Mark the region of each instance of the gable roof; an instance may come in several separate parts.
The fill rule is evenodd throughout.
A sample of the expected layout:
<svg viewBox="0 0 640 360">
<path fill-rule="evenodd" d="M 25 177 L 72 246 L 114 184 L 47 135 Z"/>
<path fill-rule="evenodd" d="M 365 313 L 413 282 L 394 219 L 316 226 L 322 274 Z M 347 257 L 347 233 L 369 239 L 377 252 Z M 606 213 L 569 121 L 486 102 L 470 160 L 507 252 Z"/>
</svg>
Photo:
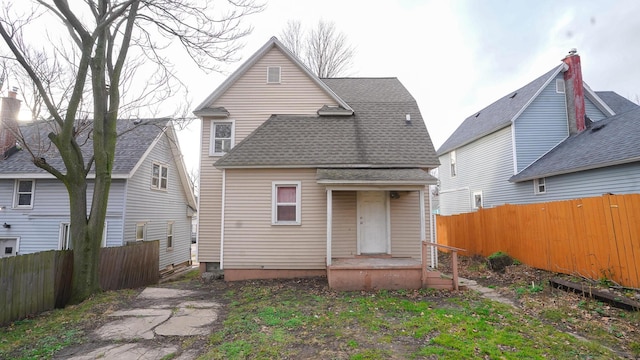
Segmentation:
<svg viewBox="0 0 640 360">
<path fill-rule="evenodd" d="M 161 119 L 145 119 L 137 125 L 138 120 L 117 120 L 117 130 L 120 135 L 117 140 L 113 169 L 112 173 L 114 178 L 128 176 L 152 144 L 163 132 L 171 119 L 163 118 Z M 53 130 L 53 123 L 48 121 L 38 121 L 20 125 L 20 131 L 25 140 L 29 143 L 35 154 L 40 157 L 45 158 L 48 163 L 59 169 L 65 169 L 64 164 L 57 150 L 47 138 L 47 134 Z M 0 178 L 13 178 L 17 176 L 54 177 L 47 172 L 35 166 L 28 151 L 23 150 L 15 153 L 0 162 Z M 92 138 L 87 134 L 85 142 L 80 135 L 78 141 L 83 149 L 92 149 Z M 89 159 L 91 151 L 85 151 L 85 162 Z M 89 129 L 91 124 L 87 124 Z"/>
<path fill-rule="evenodd" d="M 633 110 L 593 123 L 585 130 L 568 138 L 542 157 L 516 175 L 512 176 L 508 181 L 517 182 L 592 169 L 621 164 L 640 161 L 640 110 L 639 106 Z"/>
<path fill-rule="evenodd" d="M 626 98 L 620 95 L 613 91 L 597 91 L 595 92 L 616 114 L 620 114 L 637 108 L 639 106 Z"/>
<path fill-rule="evenodd" d="M 511 92 L 478 112 L 468 117 L 441 146 L 438 150 L 436 154 L 441 155 L 473 141 L 510 125 L 513 120 L 523 111 L 526 106 L 530 104 L 551 80 L 565 67 L 562 63 L 523 87 Z"/>
<path fill-rule="evenodd" d="M 270 37 L 272 38 L 247 60 L 195 109 L 193 113 L 198 116 L 208 116 L 210 111 L 209 107 L 222 95 L 260 59 L 272 48 L 277 48 L 293 63 L 299 68 L 314 82 L 342 107 L 347 110 L 351 110 L 348 104 L 338 96 L 323 82 L 314 74 L 301 62 L 275 37 Z"/>
<path fill-rule="evenodd" d="M 273 115 L 251 134 L 215 163 L 218 168 L 248 167 L 329 167 L 342 168 L 349 167 L 402 168 L 413 167 L 430 168 L 440 165 L 416 102 L 397 78 L 337 78 L 322 80 L 329 86 L 355 110 L 352 116 L 323 116 Z M 409 114 L 411 120 L 408 125 L 405 117 Z"/>
</svg>

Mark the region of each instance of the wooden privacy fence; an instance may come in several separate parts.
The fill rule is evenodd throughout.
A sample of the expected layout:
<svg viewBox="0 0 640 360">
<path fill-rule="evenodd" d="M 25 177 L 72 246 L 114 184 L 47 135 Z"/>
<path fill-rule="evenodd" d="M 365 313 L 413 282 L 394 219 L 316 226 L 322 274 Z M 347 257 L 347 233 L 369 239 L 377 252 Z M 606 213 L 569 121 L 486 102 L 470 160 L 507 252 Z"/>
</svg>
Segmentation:
<svg viewBox="0 0 640 360">
<path fill-rule="evenodd" d="M 64 251 L 49 251 L 11 257 L 0 259 L 0 325 L 51 309 L 64 307 L 70 298 L 73 267 L 73 250 Z M 135 243 L 129 246 L 102 248 L 100 254 L 99 274 L 101 289 L 106 290 L 114 290 L 139 287 L 157 283 L 159 278 L 159 241 Z"/>
<path fill-rule="evenodd" d="M 502 251 L 530 266 L 555 272 L 580 275 L 596 280 L 606 278 L 628 287 L 640 287 L 640 194 L 604 195 L 599 197 L 544 203 L 521 205 L 503 205 L 495 208 L 481 209 L 473 213 L 436 217 L 437 243 L 467 249 L 466 256 L 477 255 L 488 256 L 495 252 Z"/>
<path fill-rule="evenodd" d="M 71 284 L 71 275 L 73 267 L 73 256 L 72 251 L 49 251 L 0 259 L 0 324 L 23 318 L 29 315 L 52 309 L 56 307 L 63 307 L 69 299 Z"/>
</svg>

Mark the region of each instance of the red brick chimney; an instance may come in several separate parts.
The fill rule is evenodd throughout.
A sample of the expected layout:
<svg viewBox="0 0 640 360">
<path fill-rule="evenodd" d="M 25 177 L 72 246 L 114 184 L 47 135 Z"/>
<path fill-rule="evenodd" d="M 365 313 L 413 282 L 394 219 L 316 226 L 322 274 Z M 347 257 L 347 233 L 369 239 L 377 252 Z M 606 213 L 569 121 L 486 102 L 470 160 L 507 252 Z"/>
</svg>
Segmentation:
<svg viewBox="0 0 640 360">
<path fill-rule="evenodd" d="M 16 134 L 19 130 L 18 115 L 21 105 L 21 101 L 17 99 L 17 89 L 15 88 L 8 92 L 8 97 L 1 97 L 0 118 L 0 156 L 4 158 L 8 157 L 10 151 L 15 150 L 17 138 Z"/>
<path fill-rule="evenodd" d="M 569 134 L 575 134 L 581 132 L 586 128 L 585 123 L 585 109 L 584 90 L 582 77 L 580 57 L 577 53 L 577 49 L 571 49 L 568 54 L 562 61 L 569 67 L 564 73 L 565 91 L 569 128 Z"/>
</svg>

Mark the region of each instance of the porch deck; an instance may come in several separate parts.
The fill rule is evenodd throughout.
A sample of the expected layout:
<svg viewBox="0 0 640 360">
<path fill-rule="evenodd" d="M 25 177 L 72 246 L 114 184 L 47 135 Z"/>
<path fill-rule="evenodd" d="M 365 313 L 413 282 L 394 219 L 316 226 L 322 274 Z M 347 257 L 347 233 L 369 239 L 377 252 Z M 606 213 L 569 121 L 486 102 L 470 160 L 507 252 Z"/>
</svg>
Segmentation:
<svg viewBox="0 0 640 360">
<path fill-rule="evenodd" d="M 386 289 L 390 290 L 407 289 L 419 289 L 425 287 L 441 289 L 453 289 L 453 280 L 432 269 L 426 269 L 423 276 L 422 264 L 420 260 L 412 258 L 375 257 L 354 257 L 350 258 L 333 258 L 331 265 L 327 266 L 327 276 L 330 289 L 349 291 Z"/>
</svg>

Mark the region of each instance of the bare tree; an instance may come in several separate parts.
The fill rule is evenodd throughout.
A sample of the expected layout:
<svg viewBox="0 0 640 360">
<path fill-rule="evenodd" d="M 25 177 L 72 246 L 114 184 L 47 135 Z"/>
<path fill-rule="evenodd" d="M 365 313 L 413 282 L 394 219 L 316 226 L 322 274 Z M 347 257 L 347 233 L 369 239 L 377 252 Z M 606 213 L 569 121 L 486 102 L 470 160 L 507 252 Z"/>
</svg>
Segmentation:
<svg viewBox="0 0 640 360">
<path fill-rule="evenodd" d="M 301 22 L 289 20 L 286 27 L 281 33 L 280 38 L 284 45 L 295 55 L 299 58 L 319 77 L 324 78 L 342 76 L 348 71 L 352 64 L 352 60 L 356 50 L 349 44 L 345 34 L 337 31 L 333 22 L 327 22 L 320 20 L 316 26 L 307 32 L 301 31 Z"/>
<path fill-rule="evenodd" d="M 48 138 L 60 155 L 64 166 L 55 167 L 32 151 L 34 165 L 42 168 L 64 183 L 69 193 L 71 242 L 74 250 L 74 270 L 72 284 L 72 302 L 79 302 L 99 290 L 98 273 L 99 251 L 106 214 L 117 135 L 115 123 L 122 111 L 130 111 L 143 104 L 157 104 L 183 85 L 175 75 L 171 62 L 179 46 L 203 70 L 217 70 L 219 63 L 231 61 L 239 46 L 238 41 L 252 30 L 241 25 L 245 16 L 262 10 L 263 6 L 251 0 L 231 0 L 216 3 L 193 0 L 89 0 L 69 2 L 65 0 L 34 0 L 30 14 L 17 13 L 25 7 L 6 2 L 0 17 L 0 34 L 12 55 L 34 84 L 51 120 Z M 54 92 L 44 70 L 55 68 L 66 61 L 65 70 L 70 71 Z M 58 35 L 45 42 L 53 45 L 44 49 L 41 40 L 28 36 L 39 31 Z M 142 73 L 146 86 L 135 94 L 134 81 L 124 81 Z M 95 180 L 92 200 L 87 198 L 88 176 L 91 171 Z M 92 148 L 87 151 L 81 146 L 89 135 L 92 140 Z M 90 131 L 79 131 L 87 124 L 91 125 Z M 141 71 L 140 64 L 151 70 Z M 91 209 L 87 217 L 88 201 Z"/>
</svg>

